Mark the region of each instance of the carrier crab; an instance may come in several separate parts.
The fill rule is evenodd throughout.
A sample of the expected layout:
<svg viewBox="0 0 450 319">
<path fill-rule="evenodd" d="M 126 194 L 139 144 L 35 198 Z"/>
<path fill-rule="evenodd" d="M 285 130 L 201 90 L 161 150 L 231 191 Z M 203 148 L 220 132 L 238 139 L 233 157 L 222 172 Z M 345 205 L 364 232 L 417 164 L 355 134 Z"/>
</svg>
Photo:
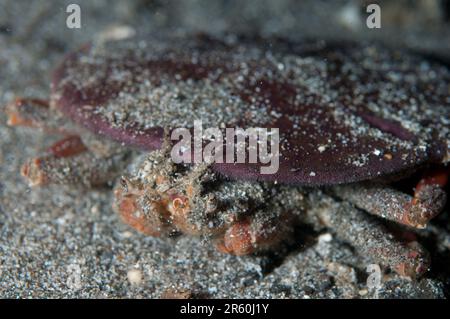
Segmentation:
<svg viewBox="0 0 450 319">
<path fill-rule="evenodd" d="M 403 229 L 422 228 L 443 209 L 446 199 L 444 188 L 447 181 L 449 154 L 450 71 L 446 66 L 412 53 L 367 43 L 328 43 L 324 41 L 291 41 L 227 35 L 221 38 L 197 35 L 181 37 L 154 37 L 90 44 L 68 55 L 54 73 L 49 101 L 18 99 L 6 107 L 10 125 L 35 127 L 64 134 L 64 139 L 50 147 L 44 154 L 25 163 L 21 172 L 33 186 L 54 183 L 82 185 L 86 187 L 101 185 L 118 177 L 114 192 L 114 208 L 126 223 L 143 233 L 154 237 L 182 233 L 205 237 L 222 252 L 241 255 L 272 249 L 288 238 L 298 223 L 310 223 L 318 228 L 328 228 L 338 238 L 349 243 L 362 255 L 403 275 L 413 277 L 423 274 L 430 267 L 427 252 L 413 239 L 397 239 L 387 228 L 388 220 L 404 225 Z M 170 132 L 179 127 L 191 128 L 196 119 L 209 127 L 248 127 L 279 128 L 279 170 L 273 174 L 260 174 L 261 163 L 243 163 L 175 164 L 170 157 Z M 417 184 L 411 184 L 418 175 Z"/>
</svg>

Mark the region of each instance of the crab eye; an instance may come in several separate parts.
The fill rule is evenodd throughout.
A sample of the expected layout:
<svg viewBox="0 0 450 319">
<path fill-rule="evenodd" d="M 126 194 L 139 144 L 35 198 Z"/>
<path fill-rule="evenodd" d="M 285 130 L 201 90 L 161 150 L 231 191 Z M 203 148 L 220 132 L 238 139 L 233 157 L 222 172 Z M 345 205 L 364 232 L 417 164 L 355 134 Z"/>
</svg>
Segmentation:
<svg viewBox="0 0 450 319">
<path fill-rule="evenodd" d="M 128 185 L 127 181 L 124 177 L 120 177 L 120 184 L 125 191 L 126 192 L 128 192 Z"/>
</svg>

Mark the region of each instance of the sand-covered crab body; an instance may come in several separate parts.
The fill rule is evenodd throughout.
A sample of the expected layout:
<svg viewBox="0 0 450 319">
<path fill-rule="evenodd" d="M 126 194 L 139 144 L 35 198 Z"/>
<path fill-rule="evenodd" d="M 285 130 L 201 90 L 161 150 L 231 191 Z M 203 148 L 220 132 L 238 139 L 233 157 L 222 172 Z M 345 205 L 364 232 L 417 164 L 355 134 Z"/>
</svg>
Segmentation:
<svg viewBox="0 0 450 319">
<path fill-rule="evenodd" d="M 157 236 L 179 232 L 210 237 L 221 251 L 241 255 L 268 248 L 281 241 L 299 220 L 325 225 L 363 251 L 372 250 L 371 254 L 401 273 L 412 276 L 423 272 L 427 267 L 424 251 L 416 245 L 406 247 L 389 236 L 379 221 L 353 214 L 357 209 L 335 199 L 347 201 L 366 211 L 409 226 L 422 227 L 443 208 L 445 202 L 446 164 L 449 160 L 450 72 L 447 67 L 412 54 L 369 44 L 331 44 L 321 41 L 290 42 L 279 39 L 266 39 L 229 36 L 219 39 L 202 35 L 185 37 L 155 37 L 144 41 L 128 40 L 92 44 L 70 54 L 55 71 L 49 105 L 19 101 L 8 108 L 11 124 L 56 127 L 66 133 L 81 135 L 82 139 L 73 136 L 50 150 L 51 156 L 25 165 L 23 173 L 36 184 L 68 180 L 97 184 L 109 179 L 124 167 L 128 160 L 128 149 L 135 148 L 153 152 L 130 177 L 122 178 L 115 191 L 116 197 L 115 207 L 127 223 L 147 234 Z M 260 174 L 261 163 L 218 163 L 188 166 L 171 163 L 169 154 L 170 144 L 166 133 L 179 127 L 191 128 L 196 119 L 208 127 L 253 127 L 276 128 L 280 130 L 279 170 L 273 174 Z M 418 185 L 413 195 L 408 195 L 394 189 L 387 183 L 423 169 L 432 169 Z M 71 166 L 79 178 L 59 174 L 61 167 Z M 318 197 L 328 209 L 318 209 Z M 82 159 L 87 148 L 95 154 Z M 317 212 L 312 218 L 308 212 Z"/>
<path fill-rule="evenodd" d="M 334 45 L 316 41 L 293 43 L 275 40 L 227 38 L 223 41 L 208 37 L 152 39 L 146 42 L 122 41 L 90 47 L 70 55 L 56 71 L 54 76 L 52 100 L 56 107 L 73 120 L 93 131 L 127 144 L 149 150 L 161 148 L 163 128 L 192 127 L 195 120 L 201 120 L 205 127 L 227 126 L 256 127 L 275 127 L 281 130 L 281 147 L 280 171 L 263 177 L 253 165 L 219 165 L 215 168 L 225 175 L 257 179 L 277 180 L 305 185 L 325 185 L 371 179 L 413 169 L 424 163 L 447 161 L 449 152 L 448 95 L 449 72 L 447 68 L 399 51 L 393 51 L 374 45 Z"/>
</svg>

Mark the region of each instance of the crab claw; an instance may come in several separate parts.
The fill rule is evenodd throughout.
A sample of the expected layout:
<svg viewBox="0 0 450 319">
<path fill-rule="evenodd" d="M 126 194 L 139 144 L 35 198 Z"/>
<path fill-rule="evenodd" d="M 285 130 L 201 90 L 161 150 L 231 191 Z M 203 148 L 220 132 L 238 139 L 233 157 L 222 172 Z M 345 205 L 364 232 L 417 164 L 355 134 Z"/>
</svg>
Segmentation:
<svg viewBox="0 0 450 319">
<path fill-rule="evenodd" d="M 254 252 L 255 248 L 253 236 L 254 234 L 251 229 L 249 220 L 245 220 L 236 223 L 229 227 L 225 233 L 222 239 L 216 243 L 216 248 L 221 252 L 238 256 L 247 255 Z"/>
<path fill-rule="evenodd" d="M 447 198 L 447 195 L 444 188 L 448 181 L 448 169 L 438 169 L 427 173 L 419 182 L 416 187 L 414 192 L 414 196 L 409 207 L 412 213 L 410 214 L 405 214 L 405 223 L 415 225 L 419 228 L 424 228 L 429 220 L 433 218 L 441 212 L 445 206 Z"/>
<path fill-rule="evenodd" d="M 140 185 L 126 178 L 122 177 L 119 185 L 114 191 L 115 200 L 113 204 L 113 208 L 120 216 L 123 222 L 127 224 L 139 232 L 149 236 L 158 237 L 176 231 L 173 226 L 169 222 L 169 213 L 161 202 L 149 199 L 143 195 L 144 191 Z"/>
<path fill-rule="evenodd" d="M 262 211 L 252 216 L 236 222 L 229 227 L 225 232 L 223 236 L 216 241 L 216 247 L 220 252 L 239 256 L 246 255 L 259 251 L 270 249 L 276 246 L 292 232 L 293 216 L 286 214 L 277 218 L 265 218 L 266 212 Z"/>
<path fill-rule="evenodd" d="M 27 179 L 30 186 L 34 187 L 35 186 L 45 185 L 48 184 L 48 180 L 47 175 L 42 168 L 42 162 L 45 160 L 41 158 L 35 158 L 30 160 L 22 166 L 20 171 L 21 175 Z"/>
<path fill-rule="evenodd" d="M 429 255 L 418 242 L 414 241 L 407 244 L 405 248 L 406 252 L 404 253 L 403 260 L 397 263 L 394 269 L 399 275 L 413 279 L 415 279 L 423 275 L 428 270 L 430 263 L 430 259 Z"/>
<path fill-rule="evenodd" d="M 436 185 L 428 185 L 416 192 L 411 202 L 406 207 L 402 220 L 404 224 L 421 229 L 425 228 L 428 222 L 442 211 L 445 206 L 447 198 L 447 195 L 443 189 Z"/>
</svg>

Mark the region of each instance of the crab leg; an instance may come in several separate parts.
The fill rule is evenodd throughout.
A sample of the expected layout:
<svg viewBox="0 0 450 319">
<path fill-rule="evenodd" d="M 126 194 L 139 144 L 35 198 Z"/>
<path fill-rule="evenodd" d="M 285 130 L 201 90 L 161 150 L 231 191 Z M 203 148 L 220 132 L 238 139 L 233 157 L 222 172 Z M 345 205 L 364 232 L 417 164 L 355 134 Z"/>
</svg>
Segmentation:
<svg viewBox="0 0 450 319">
<path fill-rule="evenodd" d="M 23 126 L 43 129 L 46 131 L 60 133 L 66 133 L 74 132 L 66 120 L 62 116 L 58 116 L 57 111 L 51 109 L 47 100 L 35 99 L 29 99 L 17 98 L 16 100 L 5 107 L 5 112 L 8 117 L 7 124 L 11 126 Z"/>
<path fill-rule="evenodd" d="M 169 214 L 167 210 L 162 204 L 152 200 L 144 195 L 144 192 L 141 184 L 135 183 L 126 178 L 121 178 L 120 184 L 114 191 L 115 200 L 113 205 L 113 209 L 118 212 L 122 220 L 127 224 L 136 230 L 148 236 L 158 237 L 176 232 L 176 228 L 170 223 Z"/>
<path fill-rule="evenodd" d="M 416 186 L 414 192 L 414 197 L 411 205 L 421 205 L 426 208 L 430 211 L 437 211 L 438 214 L 444 207 L 446 203 L 447 195 L 444 188 L 447 185 L 449 172 L 449 167 L 446 168 L 436 169 L 426 173 L 419 182 Z"/>
<path fill-rule="evenodd" d="M 34 127 L 38 126 L 43 123 L 48 116 L 49 108 L 48 101 L 39 99 L 24 99 L 18 98 L 13 102 L 12 102 L 5 107 L 5 111 L 8 117 L 7 124 L 11 126 L 25 126 Z"/>
<path fill-rule="evenodd" d="M 425 228 L 427 223 L 434 217 L 442 211 L 446 202 L 446 194 L 442 187 L 445 184 L 443 180 L 438 178 L 429 178 L 420 182 L 413 196 L 406 194 L 384 184 L 369 183 L 369 182 L 336 186 L 332 188 L 332 192 L 339 197 L 352 203 L 358 207 L 372 214 L 409 226 L 417 228 Z"/>
<path fill-rule="evenodd" d="M 47 151 L 45 155 L 28 160 L 22 167 L 21 172 L 24 177 L 27 178 L 31 186 L 41 186 L 51 184 L 81 184 L 87 186 L 96 186 L 104 184 L 113 178 L 125 167 L 127 154 L 119 153 L 110 157 L 98 157 L 93 153 L 88 151 L 78 136 L 69 136 L 52 145 Z"/>
<path fill-rule="evenodd" d="M 258 211 L 255 215 L 232 224 L 225 232 L 222 236 L 217 239 L 215 243 L 218 250 L 224 253 L 240 256 L 245 255 L 264 250 L 273 249 L 279 243 L 290 235 L 293 230 L 293 225 L 294 215 L 288 214 L 283 215 L 276 218 L 265 218 L 271 211 Z"/>
<path fill-rule="evenodd" d="M 138 231 L 147 235 L 155 237 L 165 236 L 179 232 L 191 235 L 200 235 L 207 232 L 188 220 L 191 214 L 190 199 L 184 195 L 175 193 L 170 190 L 158 190 L 161 183 L 157 183 L 154 187 L 150 187 L 123 177 L 119 186 L 114 190 L 115 200 L 112 208 L 118 213 L 124 222 Z M 165 180 L 162 175 L 160 181 Z"/>
<path fill-rule="evenodd" d="M 429 268 L 429 257 L 425 250 L 416 242 L 412 242 L 405 244 L 397 241 L 391 233 L 377 220 L 372 216 L 368 215 L 346 202 L 338 202 L 325 194 L 322 194 L 311 197 L 311 209 L 307 212 L 318 218 L 320 222 L 334 231 L 337 237 L 352 244 L 364 257 L 366 255 L 375 262 L 388 266 L 400 275 L 415 278 L 423 274 Z"/>
<path fill-rule="evenodd" d="M 48 148 L 47 152 L 56 158 L 62 158 L 74 156 L 86 151 L 87 150 L 86 146 L 82 142 L 80 137 L 75 135 L 76 136 L 69 136 L 60 140 L 52 145 L 52 146 Z"/>
</svg>

